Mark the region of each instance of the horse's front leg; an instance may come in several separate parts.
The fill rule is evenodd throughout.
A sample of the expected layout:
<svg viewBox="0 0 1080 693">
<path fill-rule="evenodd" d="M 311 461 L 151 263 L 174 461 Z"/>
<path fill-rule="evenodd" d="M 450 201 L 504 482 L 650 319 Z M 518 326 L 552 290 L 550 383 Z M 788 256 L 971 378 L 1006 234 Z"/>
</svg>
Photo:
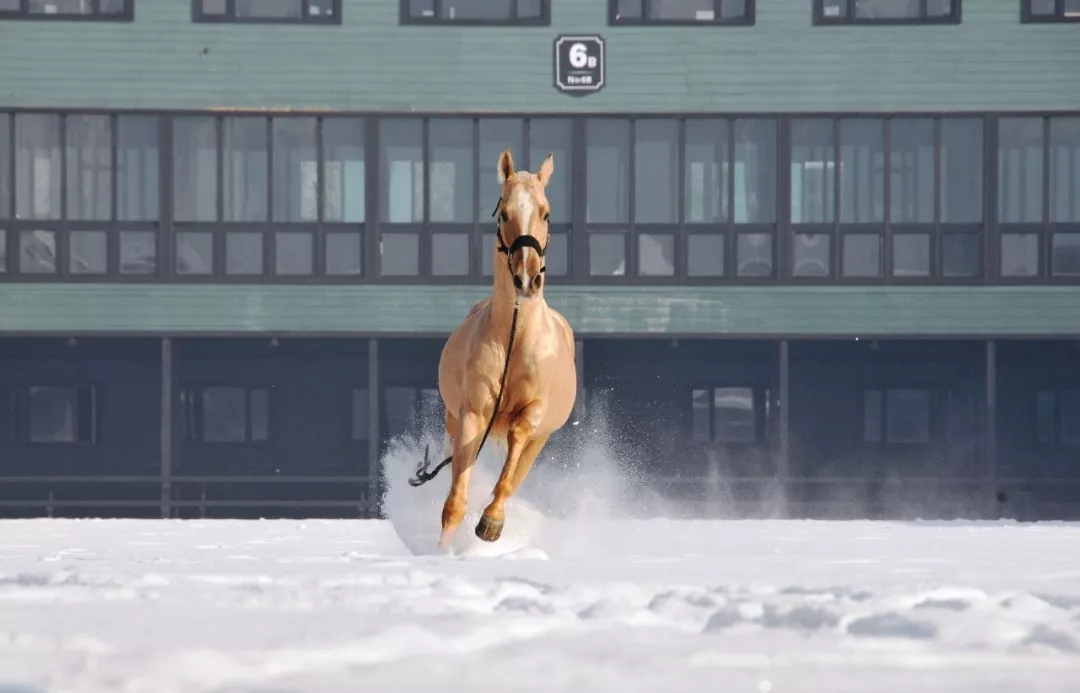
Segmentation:
<svg viewBox="0 0 1080 693">
<path fill-rule="evenodd" d="M 500 537 L 505 519 L 505 502 L 513 494 L 520 482 L 518 471 L 520 465 L 527 472 L 543 444 L 537 445 L 536 430 L 543 414 L 542 405 L 537 403 L 528 405 L 511 421 L 507 435 L 508 452 L 500 476 L 494 487 L 493 499 L 484 511 L 475 529 L 476 535 L 483 541 L 494 542 Z"/>
<path fill-rule="evenodd" d="M 439 546 L 441 551 L 447 550 L 454 533 L 463 520 L 467 507 L 467 492 L 472 469 L 478 450 L 483 423 L 481 416 L 477 413 L 466 410 L 456 422 L 451 415 L 447 415 L 448 428 L 454 423 L 457 435 L 451 435 L 452 453 L 452 477 L 450 489 L 442 513 L 442 531 Z"/>
</svg>

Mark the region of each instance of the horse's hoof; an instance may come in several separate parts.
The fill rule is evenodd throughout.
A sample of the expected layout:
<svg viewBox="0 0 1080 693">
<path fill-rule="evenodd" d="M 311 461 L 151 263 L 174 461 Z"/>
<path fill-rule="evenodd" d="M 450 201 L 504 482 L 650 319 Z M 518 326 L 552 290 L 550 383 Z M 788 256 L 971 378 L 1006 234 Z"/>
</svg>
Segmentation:
<svg viewBox="0 0 1080 693">
<path fill-rule="evenodd" d="M 486 516 L 481 516 L 475 530 L 476 536 L 482 540 L 488 542 L 494 542 L 500 537 L 503 526 L 503 520 L 494 520 L 490 519 Z"/>
</svg>

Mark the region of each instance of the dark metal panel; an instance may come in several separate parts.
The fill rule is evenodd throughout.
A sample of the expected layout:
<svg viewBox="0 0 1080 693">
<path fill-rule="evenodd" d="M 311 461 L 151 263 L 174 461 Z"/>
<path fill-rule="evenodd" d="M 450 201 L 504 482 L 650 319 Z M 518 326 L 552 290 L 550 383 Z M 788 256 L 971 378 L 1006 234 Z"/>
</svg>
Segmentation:
<svg viewBox="0 0 1080 693">
<path fill-rule="evenodd" d="M 171 478 L 172 472 L 173 442 L 173 339 L 166 337 L 161 340 L 161 405 L 160 420 L 161 490 L 161 517 L 167 519 L 172 516 L 171 500 L 172 492 Z"/>
</svg>

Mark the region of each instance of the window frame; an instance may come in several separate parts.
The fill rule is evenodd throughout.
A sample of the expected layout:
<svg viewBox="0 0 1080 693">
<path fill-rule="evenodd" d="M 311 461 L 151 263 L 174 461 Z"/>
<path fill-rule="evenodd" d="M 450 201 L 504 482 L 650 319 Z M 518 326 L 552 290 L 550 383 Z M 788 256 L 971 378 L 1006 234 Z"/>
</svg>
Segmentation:
<svg viewBox="0 0 1080 693">
<path fill-rule="evenodd" d="M 1032 12 L 1032 0 L 1020 0 L 1020 23 L 1025 24 L 1068 23 L 1080 23 L 1080 13 L 1074 16 L 1065 15 L 1065 5 L 1064 0 L 1055 0 L 1055 8 L 1053 14 L 1037 14 Z"/>
<path fill-rule="evenodd" d="M 411 14 L 411 0 L 399 0 L 399 24 L 405 26 L 466 26 L 489 27 L 524 27 L 551 26 L 552 0 L 539 0 L 541 4 L 540 17 L 518 18 L 517 13 L 519 0 L 511 0 L 511 19 L 487 19 L 477 18 L 461 20 L 443 18 L 441 11 L 443 0 L 432 0 L 433 6 L 433 16 L 429 18 L 416 17 Z"/>
<path fill-rule="evenodd" d="M 10 405 L 10 420 L 5 423 L 5 431 L 0 432 L 0 446 L 47 449 L 79 447 L 97 447 L 102 443 L 101 406 L 103 401 L 101 384 L 94 380 L 80 380 L 74 381 L 64 378 L 39 378 L 32 381 L 21 379 L 0 388 L 0 395 L 8 401 L 0 403 Z M 70 390 L 73 394 L 75 440 L 41 441 L 32 440 L 33 422 L 31 404 L 31 390 L 37 388 Z M 88 391 L 90 411 L 85 414 L 81 409 L 80 391 Z M 80 434 L 84 429 L 84 425 L 90 439 L 80 439 Z"/>
<path fill-rule="evenodd" d="M 812 15 L 812 26 L 887 26 L 910 25 L 956 25 L 962 23 L 962 0 L 951 0 L 951 9 L 949 14 L 931 17 L 927 15 L 927 0 L 920 0 L 920 17 L 886 18 L 876 18 L 856 17 L 854 13 L 853 0 L 842 0 L 848 4 L 846 16 L 838 18 L 831 18 L 824 15 L 824 0 L 813 0 Z"/>
<path fill-rule="evenodd" d="M 626 19 L 618 19 L 618 6 L 619 0 L 608 0 L 608 13 L 607 22 L 609 26 L 685 26 L 730 27 L 750 27 L 756 25 L 756 0 L 746 0 L 746 11 L 743 16 L 733 19 L 725 19 L 719 11 L 722 5 L 722 0 L 713 0 L 714 6 L 714 19 L 705 21 L 686 19 L 654 19 L 650 17 L 651 0 L 642 0 L 642 13 L 641 18 Z"/>
<path fill-rule="evenodd" d="M 235 0 L 225 0 L 226 8 L 223 14 L 205 14 L 202 8 L 203 0 L 192 0 L 192 23 L 256 24 L 322 25 L 342 25 L 342 0 L 329 0 L 333 6 L 334 12 L 332 16 L 319 15 L 313 16 L 307 12 L 313 0 L 301 0 L 302 16 L 298 18 L 286 17 L 236 17 Z"/>
<path fill-rule="evenodd" d="M 58 13 L 54 14 L 38 13 L 29 12 L 29 0 L 20 0 L 20 8 L 15 10 L 0 10 L 0 21 L 9 20 L 36 21 L 80 21 L 103 22 L 134 22 L 134 11 L 135 0 L 124 0 L 124 11 L 117 13 L 101 13 L 100 8 L 100 0 L 93 0 L 92 11 L 86 14 L 72 13 Z"/>
<path fill-rule="evenodd" d="M 747 382 L 743 381 L 721 382 L 692 382 L 687 385 L 685 391 L 685 410 L 686 434 L 693 445 L 717 450 L 728 449 L 748 449 L 770 445 L 772 438 L 771 405 L 772 393 L 770 385 L 759 382 Z M 754 428 L 753 440 L 722 440 L 717 437 L 716 407 L 715 403 L 717 390 L 750 390 Z M 699 391 L 708 392 L 708 440 L 695 439 L 693 433 L 693 411 L 694 394 Z"/>
</svg>

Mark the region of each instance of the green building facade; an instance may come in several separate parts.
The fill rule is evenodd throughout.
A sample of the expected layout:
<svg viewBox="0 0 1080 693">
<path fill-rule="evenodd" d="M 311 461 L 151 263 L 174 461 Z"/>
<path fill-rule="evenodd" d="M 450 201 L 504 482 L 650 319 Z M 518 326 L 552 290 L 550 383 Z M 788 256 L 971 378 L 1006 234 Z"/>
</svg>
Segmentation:
<svg viewBox="0 0 1080 693">
<path fill-rule="evenodd" d="M 533 168 L 554 152 L 547 299 L 571 320 L 582 357 L 577 425 L 553 443 L 547 463 L 558 464 L 602 420 L 647 482 L 696 513 L 814 517 L 960 516 L 1075 517 L 1080 497 L 1080 0 L 338 0 L 0 0 L 0 515 L 262 516 L 379 514 L 380 459 L 390 441 L 438 415 L 436 368 L 442 341 L 492 283 L 497 154 L 509 146 L 518 167 Z"/>
</svg>

